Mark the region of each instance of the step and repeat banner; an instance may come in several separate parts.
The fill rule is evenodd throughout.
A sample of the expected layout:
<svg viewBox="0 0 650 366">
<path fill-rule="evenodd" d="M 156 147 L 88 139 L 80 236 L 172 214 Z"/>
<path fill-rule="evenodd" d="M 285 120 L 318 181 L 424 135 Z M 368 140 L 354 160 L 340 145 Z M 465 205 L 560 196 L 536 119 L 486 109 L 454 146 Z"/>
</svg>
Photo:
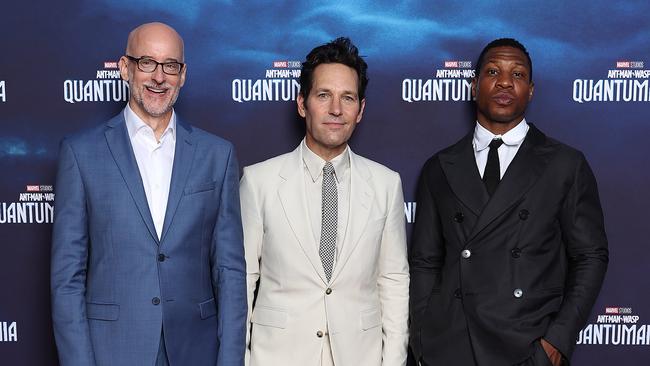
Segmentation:
<svg viewBox="0 0 650 366">
<path fill-rule="evenodd" d="M 576 340 L 575 365 L 650 365 L 650 223 L 650 157 L 650 6 L 647 2 L 407 1 L 246 1 L 191 0 L 179 1 L 146 0 L 36 1 L 3 3 L 0 15 L 0 266 L 0 365 L 57 365 L 50 318 L 49 273 L 51 226 L 56 213 L 55 176 L 59 142 L 65 135 L 101 123 L 122 110 L 130 91 L 120 78 L 116 63 L 124 51 L 129 30 L 146 21 L 162 21 L 174 26 L 185 39 L 188 74 L 175 111 L 195 125 L 234 142 L 242 167 L 294 149 L 304 134 L 304 123 L 297 115 L 295 103 L 301 61 L 313 47 L 340 36 L 351 36 L 370 67 L 366 112 L 350 144 L 355 152 L 385 164 L 402 175 L 405 197 L 404 211 L 410 231 L 416 213 L 415 188 L 421 166 L 430 155 L 456 141 L 472 129 L 476 119 L 469 86 L 478 54 L 486 43 L 498 37 L 515 37 L 528 48 L 534 64 L 535 95 L 526 118 L 550 136 L 584 151 L 598 180 L 610 246 L 610 265 L 603 289 L 585 328 Z"/>
</svg>

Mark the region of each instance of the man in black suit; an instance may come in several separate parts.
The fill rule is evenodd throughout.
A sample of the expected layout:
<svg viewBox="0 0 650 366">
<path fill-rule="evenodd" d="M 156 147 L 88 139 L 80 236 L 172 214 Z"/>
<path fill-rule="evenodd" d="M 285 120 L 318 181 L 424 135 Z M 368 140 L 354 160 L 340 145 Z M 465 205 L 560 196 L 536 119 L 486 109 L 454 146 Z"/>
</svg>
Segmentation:
<svg viewBox="0 0 650 366">
<path fill-rule="evenodd" d="M 476 65 L 476 74 L 471 86 L 477 109 L 477 123 L 474 131 L 455 144 L 437 153 L 426 162 L 421 174 L 417 196 L 418 208 L 409 256 L 411 279 L 411 345 L 415 356 L 421 365 L 455 366 L 568 365 L 577 334 L 586 321 L 602 284 L 608 261 L 607 242 L 595 178 L 582 153 L 545 135 L 523 118 L 526 108 L 533 95 L 532 62 L 524 46 L 515 40 L 506 38 L 493 41 L 484 48 Z"/>
</svg>

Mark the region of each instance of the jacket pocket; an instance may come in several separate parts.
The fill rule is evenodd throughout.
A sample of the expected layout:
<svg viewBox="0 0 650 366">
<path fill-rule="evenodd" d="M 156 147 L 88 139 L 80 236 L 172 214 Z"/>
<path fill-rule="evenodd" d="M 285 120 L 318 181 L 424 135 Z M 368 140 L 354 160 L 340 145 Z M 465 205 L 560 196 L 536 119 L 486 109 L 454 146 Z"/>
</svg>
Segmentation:
<svg viewBox="0 0 650 366">
<path fill-rule="evenodd" d="M 114 321 L 118 320 L 119 316 L 119 305 L 115 304 L 101 303 L 96 303 L 86 302 L 86 315 L 88 319 L 104 320 L 109 321 Z"/>
<path fill-rule="evenodd" d="M 369 219 L 366 227 L 365 230 L 376 230 L 380 232 L 382 232 L 387 218 L 387 216 L 382 216 L 384 217 L 374 217 Z"/>
<path fill-rule="evenodd" d="M 199 306 L 201 319 L 205 319 L 216 315 L 217 311 L 216 303 L 214 298 L 212 298 L 208 300 L 200 303 L 197 305 Z"/>
<path fill-rule="evenodd" d="M 207 182 L 189 185 L 185 187 L 184 192 L 185 195 L 189 195 L 206 191 L 213 190 L 215 189 L 216 185 L 216 181 L 210 181 L 212 182 Z"/>
<path fill-rule="evenodd" d="M 378 308 L 362 311 L 360 315 L 361 323 L 361 327 L 363 331 L 368 330 L 376 327 L 381 325 L 381 316 L 380 312 Z"/>
<path fill-rule="evenodd" d="M 273 327 L 284 329 L 286 328 L 287 319 L 288 315 L 285 310 L 272 308 L 263 306 L 256 306 L 253 311 L 251 322 L 256 324 Z"/>
<path fill-rule="evenodd" d="M 550 287 L 537 290 L 536 292 L 540 294 L 560 295 L 564 293 L 564 287 L 562 286 L 553 286 L 555 287 Z"/>
</svg>

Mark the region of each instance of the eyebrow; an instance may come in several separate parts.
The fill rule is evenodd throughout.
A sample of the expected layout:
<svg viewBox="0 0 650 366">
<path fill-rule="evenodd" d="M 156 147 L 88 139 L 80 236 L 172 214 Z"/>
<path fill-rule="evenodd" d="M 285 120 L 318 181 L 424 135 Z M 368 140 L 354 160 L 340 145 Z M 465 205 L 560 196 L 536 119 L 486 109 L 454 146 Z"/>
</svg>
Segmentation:
<svg viewBox="0 0 650 366">
<path fill-rule="evenodd" d="M 169 62 L 175 62 L 182 63 L 182 61 L 180 61 L 174 58 L 167 58 L 163 60 L 162 63 Z M 151 59 L 157 61 L 157 59 L 152 56 L 147 55 L 143 55 L 139 57 L 142 58 L 146 58 Z"/>
<path fill-rule="evenodd" d="M 516 65 L 523 66 L 529 68 L 529 66 L 526 62 L 514 61 L 513 61 Z M 498 62 L 493 59 L 489 59 L 485 61 L 484 66 L 485 66 L 491 63 L 495 64 Z"/>
<path fill-rule="evenodd" d="M 322 87 L 320 88 L 313 89 L 317 92 L 332 92 L 332 89 Z M 357 96 L 358 92 L 357 91 L 347 90 L 343 90 L 342 93 L 345 94 L 352 94 L 356 96 Z"/>
</svg>

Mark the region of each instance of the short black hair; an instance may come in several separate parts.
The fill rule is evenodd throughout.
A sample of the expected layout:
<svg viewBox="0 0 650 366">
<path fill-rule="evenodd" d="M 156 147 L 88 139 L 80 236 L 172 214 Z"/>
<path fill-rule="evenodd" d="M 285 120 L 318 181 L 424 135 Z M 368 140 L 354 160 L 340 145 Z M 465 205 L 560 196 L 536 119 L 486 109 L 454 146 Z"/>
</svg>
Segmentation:
<svg viewBox="0 0 650 366">
<path fill-rule="evenodd" d="M 350 67 L 356 71 L 358 78 L 358 92 L 359 102 L 365 98 L 365 91 L 368 83 L 367 72 L 367 64 L 358 53 L 358 49 L 348 37 L 340 37 L 330 42 L 315 48 L 307 55 L 306 59 L 302 64 L 300 79 L 300 93 L 306 101 L 312 88 L 313 78 L 313 73 L 317 66 L 321 64 L 334 63 L 339 63 Z"/>
<path fill-rule="evenodd" d="M 532 61 L 529 54 L 524 45 L 515 39 L 511 38 L 501 38 L 492 41 L 485 46 L 481 52 L 475 67 L 475 76 L 478 77 L 483 63 L 485 55 L 487 51 L 493 48 L 500 47 L 510 47 L 518 49 L 522 51 L 525 55 L 528 61 L 529 65 L 529 82 L 532 82 L 533 78 L 533 66 Z"/>
</svg>

